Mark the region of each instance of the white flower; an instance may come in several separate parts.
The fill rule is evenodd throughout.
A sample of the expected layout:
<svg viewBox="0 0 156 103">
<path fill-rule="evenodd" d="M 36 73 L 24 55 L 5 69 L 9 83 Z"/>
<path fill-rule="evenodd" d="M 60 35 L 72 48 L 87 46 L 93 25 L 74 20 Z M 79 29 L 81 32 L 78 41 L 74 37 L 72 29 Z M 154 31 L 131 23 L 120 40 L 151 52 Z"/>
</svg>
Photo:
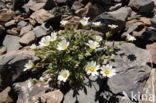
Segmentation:
<svg viewBox="0 0 156 103">
<path fill-rule="evenodd" d="M 97 41 L 89 40 L 87 44 L 91 49 L 95 49 L 100 46 L 98 42 Z"/>
<path fill-rule="evenodd" d="M 42 47 L 49 46 L 50 45 L 51 37 L 49 36 L 45 36 L 47 37 L 43 37 L 39 43 L 39 46 Z"/>
<path fill-rule="evenodd" d="M 95 35 L 95 40 L 98 42 L 102 41 L 102 37 L 97 35 L 96 37 Z"/>
<path fill-rule="evenodd" d="M 80 22 L 82 25 L 83 26 L 87 26 L 89 23 L 89 17 L 87 18 L 88 17 L 83 17 L 80 21 Z"/>
<path fill-rule="evenodd" d="M 25 67 L 24 71 L 26 71 L 33 68 L 34 67 L 34 63 L 30 60 L 29 59 L 28 63 L 26 63 L 24 67 Z"/>
<path fill-rule="evenodd" d="M 93 61 L 90 62 L 89 61 L 85 69 L 87 74 L 90 75 L 91 73 L 91 76 L 97 76 L 98 75 L 98 71 L 100 68 L 100 66 L 95 64 L 97 63 Z"/>
<path fill-rule="evenodd" d="M 65 27 L 68 22 L 67 20 L 63 20 L 59 23 L 61 23 L 61 25 Z"/>
<path fill-rule="evenodd" d="M 70 74 L 68 70 L 63 70 L 59 73 L 58 80 L 61 81 L 66 82 L 66 81 L 68 78 Z"/>
<path fill-rule="evenodd" d="M 111 78 L 112 77 L 115 75 L 116 75 L 116 70 L 111 67 L 113 66 L 111 66 L 107 64 L 108 65 L 103 65 L 101 68 L 101 72 L 100 72 L 103 76 Z"/>
<path fill-rule="evenodd" d="M 101 26 L 101 22 L 92 22 L 92 25 L 95 27 L 97 27 Z"/>
<path fill-rule="evenodd" d="M 115 29 L 119 26 L 117 25 L 111 24 L 107 26 L 111 28 L 111 29 Z"/>
<path fill-rule="evenodd" d="M 126 34 L 126 37 L 127 41 L 135 41 L 137 39 L 133 36 L 128 34 Z"/>
<path fill-rule="evenodd" d="M 65 39 L 63 40 L 62 41 L 58 43 L 57 48 L 57 50 L 61 51 L 62 50 L 66 50 L 68 48 L 69 44 L 69 41 L 68 43 Z"/>
<path fill-rule="evenodd" d="M 32 50 L 37 49 L 37 48 L 36 44 L 32 44 L 30 47 Z"/>
<path fill-rule="evenodd" d="M 51 34 L 50 38 L 51 36 L 51 40 L 49 41 L 55 41 L 57 39 L 57 35 L 56 32 L 55 32 L 51 33 Z"/>
</svg>

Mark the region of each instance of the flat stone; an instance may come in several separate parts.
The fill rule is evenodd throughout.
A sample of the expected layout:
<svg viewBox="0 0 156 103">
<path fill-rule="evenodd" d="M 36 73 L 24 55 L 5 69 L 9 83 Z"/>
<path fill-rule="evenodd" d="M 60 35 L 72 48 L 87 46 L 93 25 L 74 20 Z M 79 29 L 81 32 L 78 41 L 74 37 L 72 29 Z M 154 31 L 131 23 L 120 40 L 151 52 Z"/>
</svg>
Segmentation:
<svg viewBox="0 0 156 103">
<path fill-rule="evenodd" d="M 22 47 L 19 43 L 19 41 L 20 37 L 17 36 L 7 35 L 6 36 L 4 39 L 3 44 L 7 49 L 7 52 L 10 52 L 18 50 Z"/>
<path fill-rule="evenodd" d="M 9 103 L 13 102 L 13 100 L 9 95 L 9 93 L 11 89 L 12 88 L 8 87 L 0 93 L 0 103 Z"/>
<path fill-rule="evenodd" d="M 46 35 L 47 34 L 47 30 L 45 30 L 42 26 L 38 26 L 33 29 L 33 30 L 37 38 L 39 38 Z"/>
<path fill-rule="evenodd" d="M 35 55 L 33 51 L 23 50 L 19 50 L 17 51 L 11 52 L 0 56 L 0 91 L 1 91 L 5 88 L 13 83 L 14 81 L 20 77 L 20 79 L 23 79 L 20 76 L 23 74 L 24 66 L 28 61 L 29 60 L 36 60 L 39 58 L 35 57 Z"/>
<path fill-rule="evenodd" d="M 150 44 L 146 46 L 146 48 L 151 54 L 153 63 L 156 64 L 156 43 L 152 43 L 154 44 Z"/>
<path fill-rule="evenodd" d="M 14 14 L 14 12 L 12 11 L 8 11 L 6 12 L 1 12 L 0 15 L 0 21 L 3 22 L 7 22 L 12 19 L 12 18 Z"/>
<path fill-rule="evenodd" d="M 24 27 L 23 27 L 20 32 L 20 36 L 25 35 L 23 34 L 27 33 L 32 30 L 33 26 L 32 25 L 28 25 Z"/>
<path fill-rule="evenodd" d="M 138 95 L 140 93 L 141 95 L 144 86 L 146 82 L 146 81 L 149 77 L 151 69 L 151 68 L 146 64 L 150 62 L 151 58 L 151 56 L 149 52 L 143 49 L 137 47 L 133 44 L 129 43 L 125 43 L 118 47 L 119 49 L 119 51 L 115 57 L 115 58 L 114 62 L 109 63 L 116 68 L 115 69 L 117 70 L 117 75 L 109 79 L 108 80 L 108 84 L 109 88 L 112 92 L 116 94 L 121 93 L 124 91 L 127 95 L 127 96 L 132 99 L 134 98 L 130 95 L 133 93 Z M 137 99 L 132 101 L 138 101 L 138 98 L 135 98 Z M 121 56 L 122 55 L 124 56 Z"/>
<path fill-rule="evenodd" d="M 52 14 L 48 13 L 49 12 L 43 9 L 41 9 L 33 13 L 30 17 L 31 18 L 35 20 L 39 23 L 41 24 L 50 19 L 54 17 Z"/>
<path fill-rule="evenodd" d="M 6 23 L 5 22 L 5 27 L 7 27 L 12 26 L 16 24 L 16 21 L 14 20 L 12 20 L 10 21 Z"/>
<path fill-rule="evenodd" d="M 71 9 L 76 10 L 77 10 L 83 7 L 84 6 L 81 2 L 77 1 L 75 1 L 72 6 Z"/>
<path fill-rule="evenodd" d="M 18 96 L 17 103 L 29 103 L 27 102 L 32 103 L 39 102 L 40 99 L 40 102 L 45 103 L 61 103 L 61 102 L 63 98 L 63 94 L 60 90 L 56 90 L 47 92 L 46 91 L 51 89 L 48 84 L 45 83 L 45 82 L 34 79 L 30 79 L 22 82 L 18 82 L 13 84 L 14 87 L 13 88 L 14 91 L 18 92 Z M 35 83 L 32 82 L 35 81 Z"/>
<path fill-rule="evenodd" d="M 146 13 L 144 14 L 148 14 L 152 12 L 154 8 L 154 2 L 151 0 L 130 0 L 129 5 L 131 7 L 135 9 L 139 12 L 143 14 Z"/>
<path fill-rule="evenodd" d="M 130 15 L 131 9 L 132 8 L 126 7 L 121 7 L 120 9 L 110 12 L 107 13 L 113 16 L 113 17 L 117 19 L 122 21 L 126 21 L 127 17 Z"/>
<path fill-rule="evenodd" d="M 156 72 L 155 68 L 151 70 L 150 76 L 146 83 L 144 88 L 143 91 L 143 96 L 142 94 L 143 97 L 139 103 L 156 103 L 156 97 L 155 99 L 156 95 L 156 79 L 155 81 L 156 76 Z"/>
<path fill-rule="evenodd" d="M 22 36 L 19 41 L 21 44 L 27 45 L 31 43 L 35 40 L 35 33 L 32 31 L 31 31 L 27 33 Z"/>
<path fill-rule="evenodd" d="M 24 21 L 20 21 L 20 23 L 19 21 L 17 25 L 21 27 L 25 27 L 28 23 Z"/>
</svg>

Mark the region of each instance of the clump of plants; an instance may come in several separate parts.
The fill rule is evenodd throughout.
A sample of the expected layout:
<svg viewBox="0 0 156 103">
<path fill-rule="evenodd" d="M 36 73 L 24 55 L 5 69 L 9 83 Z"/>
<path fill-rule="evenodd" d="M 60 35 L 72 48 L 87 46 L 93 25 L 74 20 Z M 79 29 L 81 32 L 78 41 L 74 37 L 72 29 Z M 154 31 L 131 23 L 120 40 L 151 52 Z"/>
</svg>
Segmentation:
<svg viewBox="0 0 156 103">
<path fill-rule="evenodd" d="M 61 25 L 66 29 L 58 33 L 56 32 L 52 32 L 50 36 L 47 36 L 43 37 L 39 43 L 39 46 L 36 46 L 34 43 L 31 47 L 35 52 L 37 56 L 41 58 L 41 61 L 34 63 L 30 60 L 25 66 L 25 67 L 24 71 L 32 69 L 43 68 L 45 69 L 45 74 L 52 74 L 52 79 L 56 81 L 60 81 L 62 83 L 68 82 L 71 86 L 78 81 L 78 82 L 83 83 L 83 82 L 85 78 L 89 78 L 90 76 L 103 78 L 104 77 L 108 78 L 112 77 L 116 75 L 116 71 L 111 65 L 104 61 L 107 60 L 105 59 L 109 60 L 113 59 L 112 56 L 114 52 L 114 46 L 108 46 L 106 45 L 107 41 L 108 40 L 104 39 L 102 35 L 96 33 L 95 31 L 91 30 L 77 30 L 73 28 L 67 29 L 66 28 L 68 21 L 61 21 Z M 84 18 L 80 20 L 80 24 L 82 25 L 82 28 L 86 28 L 89 24 L 89 18 Z M 101 22 L 94 22 L 90 24 L 95 27 L 99 27 L 101 24 Z M 117 25 L 109 25 L 110 28 L 113 29 L 117 28 Z M 110 31 L 109 33 L 108 38 L 111 33 Z"/>
</svg>

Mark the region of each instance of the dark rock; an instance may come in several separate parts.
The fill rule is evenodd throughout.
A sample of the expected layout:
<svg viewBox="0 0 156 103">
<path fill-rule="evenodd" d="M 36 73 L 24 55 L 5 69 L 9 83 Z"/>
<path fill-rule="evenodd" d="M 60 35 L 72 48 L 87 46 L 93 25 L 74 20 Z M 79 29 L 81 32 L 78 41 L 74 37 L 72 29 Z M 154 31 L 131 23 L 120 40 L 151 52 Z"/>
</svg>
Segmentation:
<svg viewBox="0 0 156 103">
<path fill-rule="evenodd" d="M 113 16 L 115 18 L 122 21 L 126 21 L 127 17 L 130 15 L 131 9 L 128 7 L 123 7 L 115 11 L 109 12 L 107 13 Z"/>
<path fill-rule="evenodd" d="M 98 16 L 93 20 L 94 22 L 99 21 L 102 23 L 102 26 L 96 29 L 97 30 L 103 32 L 104 34 L 109 31 L 108 25 L 112 24 L 117 25 L 118 25 L 118 28 L 114 30 L 117 31 L 118 31 L 118 32 L 122 30 L 125 26 L 125 22 L 117 19 L 113 17 L 109 14 L 105 13 L 103 13 Z"/>
<path fill-rule="evenodd" d="M 33 29 L 33 30 L 37 38 L 39 38 L 46 35 L 47 34 L 47 30 L 44 28 L 42 27 L 44 26 L 38 26 Z"/>
<path fill-rule="evenodd" d="M 11 89 L 12 88 L 8 87 L 0 93 L 0 103 L 12 103 L 13 101 L 13 100 L 9 95 L 9 93 Z"/>
<path fill-rule="evenodd" d="M 17 25 L 21 27 L 23 27 L 27 25 L 28 23 L 24 21 L 20 21 Z"/>
<path fill-rule="evenodd" d="M 29 31 L 29 32 L 25 34 L 20 38 L 19 42 L 24 45 L 27 45 L 33 42 L 34 40 L 35 42 L 35 37 L 36 39 L 35 34 L 33 31 Z"/>
<path fill-rule="evenodd" d="M 3 45 L 7 48 L 7 52 L 15 51 L 16 50 L 20 49 L 22 47 L 19 43 L 19 41 L 20 37 L 10 35 L 6 35 L 5 39 L 4 37 Z"/>
<path fill-rule="evenodd" d="M 156 29 L 154 28 L 147 28 L 147 30 L 142 34 L 140 38 L 145 41 L 148 42 L 155 42 L 156 40 Z"/>
<path fill-rule="evenodd" d="M 54 17 L 54 16 L 47 11 L 43 9 L 41 9 L 33 13 L 30 17 L 35 20 L 40 24 L 41 24 L 50 19 Z"/>
<path fill-rule="evenodd" d="M 146 46 L 146 48 L 151 54 L 153 63 L 156 64 L 156 43 L 152 43 L 154 44 L 150 44 Z"/>
<path fill-rule="evenodd" d="M 72 6 L 71 9 L 76 10 L 77 10 L 83 7 L 84 6 L 81 2 L 77 1 L 75 1 Z"/>
<path fill-rule="evenodd" d="M 28 61 L 28 60 L 32 59 L 33 60 L 37 60 L 37 57 L 34 56 L 34 52 L 30 51 L 22 50 L 24 51 L 20 50 L 22 51 L 17 51 L 13 52 L 0 56 L 0 81 L 1 79 L 0 84 L 0 91 L 1 91 L 6 87 L 9 85 L 10 85 L 17 79 L 18 79 L 23 72 L 24 68 L 24 66 Z"/>
<path fill-rule="evenodd" d="M 4 35 L 5 28 L 1 25 L 0 26 L 0 37 Z"/>
<path fill-rule="evenodd" d="M 22 10 L 22 7 L 27 0 L 13 0 L 13 10 Z"/>
<path fill-rule="evenodd" d="M 95 0 L 97 1 L 93 0 L 92 2 L 97 3 L 103 6 L 103 7 L 110 6 L 113 2 L 113 0 Z"/>
<path fill-rule="evenodd" d="M 153 11 L 154 7 L 154 2 L 151 0 L 130 0 L 129 5 L 131 7 L 135 9 L 140 13 L 142 13 L 145 14 L 143 13 L 147 14 L 151 13 Z"/>
</svg>

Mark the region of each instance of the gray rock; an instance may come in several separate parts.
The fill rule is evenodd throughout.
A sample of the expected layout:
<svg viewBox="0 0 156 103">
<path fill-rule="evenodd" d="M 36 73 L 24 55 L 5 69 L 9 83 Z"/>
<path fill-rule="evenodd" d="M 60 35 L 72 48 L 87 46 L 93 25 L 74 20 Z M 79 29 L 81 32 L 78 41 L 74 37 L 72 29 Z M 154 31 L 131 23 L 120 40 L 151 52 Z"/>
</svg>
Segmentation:
<svg viewBox="0 0 156 103">
<path fill-rule="evenodd" d="M 141 95 L 144 86 L 150 74 L 151 68 L 146 64 L 150 62 L 151 56 L 149 52 L 145 50 L 141 49 L 137 47 L 134 44 L 126 43 L 122 45 L 118 47 L 119 49 L 119 54 L 115 56 L 115 61 L 110 63 L 110 64 L 114 66 L 117 71 L 118 74 L 115 76 L 109 79 L 108 80 L 108 85 L 111 91 L 116 94 L 124 92 L 126 92 L 127 96 L 133 100 L 132 93 L 135 94 L 139 95 L 139 92 Z M 133 101 L 138 101 L 139 98 L 135 98 L 137 99 Z"/>
<path fill-rule="evenodd" d="M 20 21 L 17 25 L 21 27 L 23 27 L 27 25 L 28 23 L 24 21 Z"/>
<path fill-rule="evenodd" d="M 156 27 L 156 14 L 152 19 L 151 17 L 151 22 L 154 27 Z"/>
<path fill-rule="evenodd" d="M 21 38 L 17 36 L 7 35 L 6 36 L 4 39 L 3 44 L 7 49 L 7 52 L 9 52 L 13 51 L 18 50 L 22 47 L 19 43 L 19 39 Z"/>
<path fill-rule="evenodd" d="M 59 4 L 63 4 L 67 2 L 67 0 L 57 0 L 55 1 Z"/>
<path fill-rule="evenodd" d="M 128 7 L 121 7 L 121 8 L 115 11 L 109 12 L 107 13 L 113 16 L 115 18 L 122 21 L 126 21 L 127 17 L 130 15 L 131 9 Z"/>
<path fill-rule="evenodd" d="M 111 65 L 114 66 L 117 72 L 117 75 L 107 80 L 105 79 L 97 79 L 96 82 L 92 82 L 92 86 L 85 86 L 86 89 L 83 89 L 78 91 L 78 95 L 74 97 L 74 92 L 75 91 L 71 90 L 65 94 L 63 103 L 75 103 L 76 101 L 79 103 L 134 103 L 129 98 L 131 98 L 131 93 L 140 93 L 141 95 L 144 86 L 150 74 L 151 68 L 146 64 L 150 61 L 151 57 L 151 56 L 147 50 L 141 49 L 137 47 L 133 44 L 129 43 L 126 43 L 118 46 L 119 51 L 116 53 L 119 55 L 115 55 L 115 59 L 114 62 L 110 62 Z M 86 80 L 85 83 L 88 83 Z M 121 95 L 122 93 L 123 95 L 123 96 Z M 124 94 L 123 92 L 124 90 Z"/>
<path fill-rule="evenodd" d="M 47 34 L 47 30 L 42 27 L 44 26 L 38 26 L 33 29 L 33 30 L 37 38 L 39 38 L 46 35 Z"/>
<path fill-rule="evenodd" d="M 30 51 L 23 50 L 19 51 L 8 53 L 4 55 L 0 56 L 0 91 L 1 91 L 6 87 L 11 84 L 23 74 L 24 66 L 28 61 L 28 60 L 32 59 L 33 60 L 37 60 L 38 58 L 34 56 L 34 52 Z"/>
<path fill-rule="evenodd" d="M 13 84 L 14 86 L 14 88 L 13 88 L 15 92 L 18 92 L 18 96 L 17 103 L 38 103 L 39 101 L 39 100 L 43 103 L 61 103 L 62 99 L 63 99 L 63 95 L 61 91 L 57 90 L 52 91 L 45 93 L 46 91 L 52 89 L 50 88 L 49 88 L 48 84 L 45 83 L 37 80 L 35 79 L 31 80 L 33 79 L 29 79 L 29 80 L 21 82 L 20 82 Z M 35 82 L 37 83 L 32 83 Z"/>
<path fill-rule="evenodd" d="M 21 44 L 27 45 L 33 42 L 34 40 L 35 42 L 35 37 L 36 39 L 35 34 L 33 31 L 31 31 L 27 33 L 22 36 L 19 41 Z"/>
<path fill-rule="evenodd" d="M 81 2 L 77 1 L 75 1 L 72 6 L 71 9 L 76 10 L 77 10 L 83 7 L 84 6 Z"/>
<path fill-rule="evenodd" d="M 156 76 L 156 72 L 155 68 L 151 70 L 150 76 L 145 85 L 143 90 L 143 94 L 147 96 L 143 98 L 141 102 L 138 103 L 156 103 L 156 97 L 155 99 L 156 93 L 155 95 L 156 91 L 156 82 L 155 78 Z"/>
<path fill-rule="evenodd" d="M 152 12 L 154 8 L 154 2 L 151 0 L 130 0 L 129 5 L 131 7 L 137 10 L 138 12 L 143 13 L 147 13 L 148 14 Z"/>
</svg>

